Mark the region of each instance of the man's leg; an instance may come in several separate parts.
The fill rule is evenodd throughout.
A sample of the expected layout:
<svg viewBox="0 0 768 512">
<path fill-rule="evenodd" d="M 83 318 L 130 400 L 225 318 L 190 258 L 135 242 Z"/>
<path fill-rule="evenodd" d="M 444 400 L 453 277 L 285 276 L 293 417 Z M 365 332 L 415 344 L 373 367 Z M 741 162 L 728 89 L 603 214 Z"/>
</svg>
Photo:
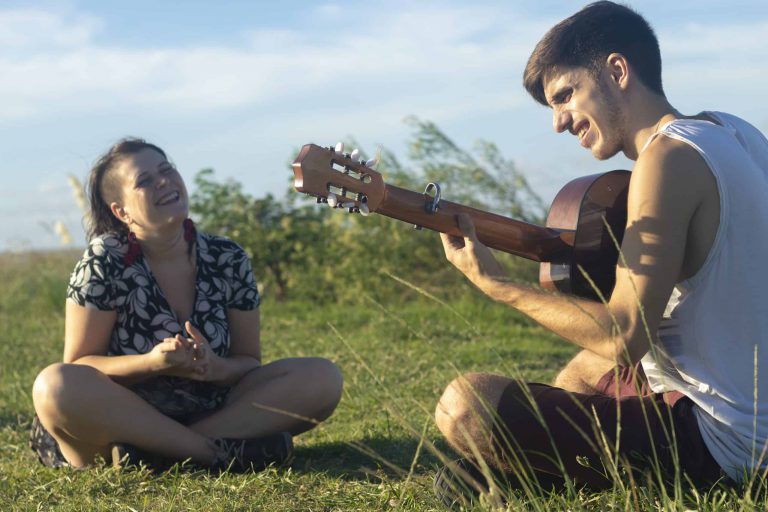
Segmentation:
<svg viewBox="0 0 768 512">
<path fill-rule="evenodd" d="M 190 458 L 196 462 L 206 464 L 213 460 L 216 449 L 208 439 L 162 414 L 135 394 L 92 367 L 82 365 L 57 363 L 46 368 L 38 375 L 33 388 L 33 397 L 35 409 L 42 424 L 58 443 L 62 453 L 69 463 L 75 467 L 83 467 L 91 464 L 98 454 L 108 460 L 110 445 L 114 443 L 128 443 L 144 450 L 179 460 Z"/>
<path fill-rule="evenodd" d="M 599 489 L 611 486 L 617 460 L 630 461 L 633 467 L 649 467 L 656 460 L 664 469 L 671 466 L 671 444 L 673 425 L 671 412 L 660 395 L 626 397 L 620 400 L 604 395 L 585 395 L 542 384 L 523 384 L 501 376 L 482 374 L 469 374 L 452 381 L 438 404 L 436 419 L 438 427 L 452 446 L 465 456 L 473 459 L 482 458 L 487 464 L 524 478 L 541 475 L 560 477 L 566 475 L 577 484 Z M 677 436 L 699 434 L 678 431 Z M 617 428 L 620 418 L 621 429 Z"/>
<path fill-rule="evenodd" d="M 513 380 L 502 376 L 480 373 L 468 373 L 453 380 L 444 391 L 436 407 L 435 416 L 436 425 L 451 446 L 462 455 L 475 459 L 479 457 L 491 464 L 497 455 L 492 440 L 492 431 L 500 400 L 504 391 Z"/>
<path fill-rule="evenodd" d="M 207 437 L 244 438 L 257 438 L 278 432 L 289 432 L 294 435 L 315 427 L 317 423 L 329 417 L 340 401 L 343 383 L 340 371 L 332 362 L 321 358 L 289 358 L 276 361 L 255 369 L 248 373 L 230 390 L 225 407 L 189 426 L 192 430 Z M 300 418 L 311 419 L 306 421 Z"/>
<path fill-rule="evenodd" d="M 601 357 L 588 350 L 582 350 L 570 361 L 566 365 L 555 378 L 553 385 L 572 392 L 588 394 L 594 394 L 602 392 L 598 389 L 598 384 L 605 374 L 610 371 L 616 366 L 615 362 L 609 360 Z"/>
</svg>

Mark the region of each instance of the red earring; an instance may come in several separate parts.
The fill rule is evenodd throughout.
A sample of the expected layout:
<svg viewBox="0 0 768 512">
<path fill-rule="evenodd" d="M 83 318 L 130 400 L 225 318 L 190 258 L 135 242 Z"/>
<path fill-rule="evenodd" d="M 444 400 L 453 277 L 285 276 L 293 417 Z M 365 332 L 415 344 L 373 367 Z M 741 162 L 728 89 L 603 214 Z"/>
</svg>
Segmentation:
<svg viewBox="0 0 768 512">
<path fill-rule="evenodd" d="M 196 236 L 196 229 L 193 222 L 191 218 L 186 218 L 183 223 L 184 233 L 184 237 L 185 241 L 190 242 L 190 243 L 194 241 Z"/>
<path fill-rule="evenodd" d="M 128 239 L 128 250 L 124 256 L 123 259 L 126 265 L 131 266 L 136 260 L 141 253 L 141 247 L 138 242 L 136 235 L 130 230 L 127 237 Z"/>
</svg>

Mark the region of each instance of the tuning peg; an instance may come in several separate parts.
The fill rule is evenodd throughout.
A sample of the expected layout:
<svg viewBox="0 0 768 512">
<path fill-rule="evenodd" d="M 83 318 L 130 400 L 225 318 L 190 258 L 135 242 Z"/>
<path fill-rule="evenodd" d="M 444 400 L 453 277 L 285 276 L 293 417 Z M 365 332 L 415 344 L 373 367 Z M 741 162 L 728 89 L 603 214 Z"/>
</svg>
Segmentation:
<svg viewBox="0 0 768 512">
<path fill-rule="evenodd" d="M 343 208 L 347 208 L 348 209 L 353 208 L 357 205 L 353 202 L 347 202 L 342 205 Z"/>
<path fill-rule="evenodd" d="M 335 152 L 339 153 L 343 153 L 344 147 L 344 146 L 343 142 L 338 142 L 335 147 Z"/>
<path fill-rule="evenodd" d="M 365 162 L 365 165 L 370 168 L 375 168 L 381 160 L 382 146 L 378 145 L 376 152 L 374 157 L 370 159 Z"/>
<path fill-rule="evenodd" d="M 361 203 L 359 207 L 359 213 L 363 216 L 367 216 L 371 213 L 366 203 Z"/>
<path fill-rule="evenodd" d="M 327 198 L 323 197 L 318 197 L 317 196 L 316 201 L 319 204 L 326 203 L 328 202 Z"/>
<path fill-rule="evenodd" d="M 358 160 L 359 158 L 359 153 L 360 155 L 359 149 L 356 148 L 351 152 L 350 157 L 353 160 Z"/>
<path fill-rule="evenodd" d="M 338 199 L 336 195 L 330 192 L 326 200 L 327 204 L 331 207 L 334 208 L 336 207 L 338 203 Z"/>
</svg>

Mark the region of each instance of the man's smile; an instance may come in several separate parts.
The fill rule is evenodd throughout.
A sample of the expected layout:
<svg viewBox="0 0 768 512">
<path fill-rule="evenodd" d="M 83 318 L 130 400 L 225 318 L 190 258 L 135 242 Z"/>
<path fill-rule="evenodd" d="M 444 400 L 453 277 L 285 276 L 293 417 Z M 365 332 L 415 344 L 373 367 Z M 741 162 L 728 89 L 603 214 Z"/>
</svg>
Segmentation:
<svg viewBox="0 0 768 512">
<path fill-rule="evenodd" d="M 587 140 L 587 136 L 589 132 L 590 124 L 588 121 L 584 120 L 576 124 L 572 129 L 572 133 L 578 137 L 580 145 L 584 147 L 588 147 L 589 143 Z"/>
</svg>

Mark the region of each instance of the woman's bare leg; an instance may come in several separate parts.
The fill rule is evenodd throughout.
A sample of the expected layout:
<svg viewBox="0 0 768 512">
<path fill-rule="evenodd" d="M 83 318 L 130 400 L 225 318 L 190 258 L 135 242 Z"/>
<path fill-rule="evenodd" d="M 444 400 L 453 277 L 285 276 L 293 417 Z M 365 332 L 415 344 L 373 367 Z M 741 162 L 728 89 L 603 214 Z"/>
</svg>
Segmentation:
<svg viewBox="0 0 768 512">
<path fill-rule="evenodd" d="M 289 358 L 273 362 L 251 371 L 231 390 L 223 408 L 190 426 L 192 430 L 206 437 L 247 438 L 256 438 L 282 431 L 297 434 L 313 428 L 319 422 L 330 416 L 341 398 L 342 378 L 339 370 L 331 361 L 319 358 Z M 304 421 L 298 418 L 309 418 L 314 421 Z M 274 410 L 287 411 L 286 415 Z M 270 409 L 261 408 L 257 405 L 265 406 Z"/>
<path fill-rule="evenodd" d="M 94 368 L 83 365 L 58 363 L 47 367 L 38 376 L 33 387 L 33 398 L 36 411 L 43 425 L 59 443 L 62 453 L 69 463 L 76 467 L 91 465 L 98 454 L 107 459 L 111 443 L 128 443 L 146 451 L 182 460 L 188 458 L 203 464 L 211 463 L 215 455 L 215 448 L 209 439 L 162 414 L 131 391 L 115 382 Z"/>
</svg>

